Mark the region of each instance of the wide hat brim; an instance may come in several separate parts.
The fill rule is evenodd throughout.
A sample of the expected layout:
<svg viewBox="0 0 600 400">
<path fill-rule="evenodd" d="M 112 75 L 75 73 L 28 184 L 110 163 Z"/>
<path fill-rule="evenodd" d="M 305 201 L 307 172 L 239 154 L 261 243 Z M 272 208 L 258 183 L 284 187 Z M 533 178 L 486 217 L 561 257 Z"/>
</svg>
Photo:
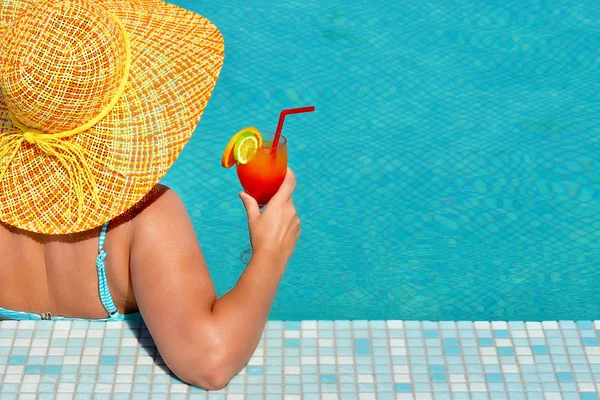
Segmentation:
<svg viewBox="0 0 600 400">
<path fill-rule="evenodd" d="M 168 171 L 190 138 L 214 89 L 224 59 L 224 45 L 222 35 L 212 23 L 200 15 L 159 0 L 137 0 L 129 1 L 93 0 L 119 18 L 129 35 L 131 43 L 131 66 L 126 89 L 108 115 L 90 129 L 67 139 L 81 146 L 96 157 L 86 160 L 95 178 L 100 200 L 100 208 L 95 205 L 91 192 L 86 194 L 85 207 L 78 223 L 77 199 L 69 193 L 69 173 L 57 159 L 44 153 L 34 144 L 24 142 L 10 163 L 0 184 L 0 221 L 25 230 L 46 234 L 76 233 L 97 227 L 121 214 L 143 198 Z M 25 10 L 36 1 L 11 1 L 0 2 L 0 34 Z M 4 98 L 0 95 L 0 132 L 13 130 Z M 6 160 L 0 160 L 0 170 L 4 168 Z"/>
</svg>

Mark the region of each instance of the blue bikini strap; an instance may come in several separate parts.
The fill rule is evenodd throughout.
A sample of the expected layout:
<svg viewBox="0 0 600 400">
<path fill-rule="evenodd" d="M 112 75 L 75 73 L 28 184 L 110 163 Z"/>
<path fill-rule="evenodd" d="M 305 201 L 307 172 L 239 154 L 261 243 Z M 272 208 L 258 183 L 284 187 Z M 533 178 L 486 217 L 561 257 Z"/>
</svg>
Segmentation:
<svg viewBox="0 0 600 400">
<path fill-rule="evenodd" d="M 109 222 L 109 221 L 102 226 L 99 241 L 99 253 L 96 262 L 98 272 L 99 286 L 99 291 L 102 303 L 109 314 L 111 319 L 115 319 L 120 318 L 120 314 L 113 301 L 108 286 L 105 271 L 105 266 L 104 262 L 107 255 L 103 247 Z"/>
</svg>

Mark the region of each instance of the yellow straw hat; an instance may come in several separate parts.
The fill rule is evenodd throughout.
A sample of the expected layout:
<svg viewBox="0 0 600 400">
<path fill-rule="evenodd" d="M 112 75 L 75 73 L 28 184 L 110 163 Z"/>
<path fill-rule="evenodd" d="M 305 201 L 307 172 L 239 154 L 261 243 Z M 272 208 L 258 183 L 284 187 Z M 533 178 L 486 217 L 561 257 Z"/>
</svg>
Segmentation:
<svg viewBox="0 0 600 400">
<path fill-rule="evenodd" d="M 148 193 L 170 168 L 191 136 L 210 97 L 223 62 L 224 46 L 221 34 L 213 24 L 202 16 L 159 0 L 0 0 L 0 221 L 30 231 L 47 234 L 75 233 L 96 227 L 123 213 Z"/>
</svg>

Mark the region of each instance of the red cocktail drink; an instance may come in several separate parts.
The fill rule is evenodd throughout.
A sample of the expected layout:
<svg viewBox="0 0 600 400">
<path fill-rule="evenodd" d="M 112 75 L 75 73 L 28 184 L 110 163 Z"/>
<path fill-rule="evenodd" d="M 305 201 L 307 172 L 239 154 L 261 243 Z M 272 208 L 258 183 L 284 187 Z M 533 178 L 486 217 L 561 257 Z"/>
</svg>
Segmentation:
<svg viewBox="0 0 600 400">
<path fill-rule="evenodd" d="M 274 133 L 261 133 L 263 140 L 262 146 L 255 151 L 255 153 L 246 164 L 236 164 L 237 174 L 241 184 L 246 193 L 255 198 L 259 205 L 266 205 L 280 187 L 286 175 L 288 160 L 287 140 L 282 134 L 276 147 L 272 147 L 274 137 Z"/>
</svg>

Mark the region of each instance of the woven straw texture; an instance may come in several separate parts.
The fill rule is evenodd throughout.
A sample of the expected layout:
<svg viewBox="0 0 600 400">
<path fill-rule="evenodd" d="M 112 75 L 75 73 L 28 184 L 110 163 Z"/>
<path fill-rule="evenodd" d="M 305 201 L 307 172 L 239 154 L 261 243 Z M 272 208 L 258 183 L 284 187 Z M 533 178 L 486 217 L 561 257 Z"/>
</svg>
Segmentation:
<svg viewBox="0 0 600 400">
<path fill-rule="evenodd" d="M 83 166 L 72 167 L 37 144 L 24 139 L 13 157 L 12 152 L 0 158 L 0 173 L 6 168 L 0 183 L 0 220 L 21 229 L 46 234 L 73 233 L 95 228 L 126 211 L 148 193 L 173 164 L 194 130 L 215 86 L 223 61 L 224 46 L 221 34 L 211 22 L 199 15 L 161 1 L 149 0 L 117 1 L 96 0 L 26 1 L 3 0 L 0 6 L 0 45 L 4 50 L 0 56 L 0 155 L 10 136 L 23 135 L 10 115 L 27 128 L 42 134 L 58 134 L 82 127 L 109 108 L 108 114 L 88 130 L 59 139 L 79 150 L 73 162 L 89 166 L 97 192 L 97 197 L 92 196 L 92 185 L 82 185 L 84 208 L 78 209 L 79 202 L 73 187 L 74 176 Z M 122 95 L 118 90 L 125 83 Z M 131 50 L 128 59 L 127 42 Z"/>
</svg>

